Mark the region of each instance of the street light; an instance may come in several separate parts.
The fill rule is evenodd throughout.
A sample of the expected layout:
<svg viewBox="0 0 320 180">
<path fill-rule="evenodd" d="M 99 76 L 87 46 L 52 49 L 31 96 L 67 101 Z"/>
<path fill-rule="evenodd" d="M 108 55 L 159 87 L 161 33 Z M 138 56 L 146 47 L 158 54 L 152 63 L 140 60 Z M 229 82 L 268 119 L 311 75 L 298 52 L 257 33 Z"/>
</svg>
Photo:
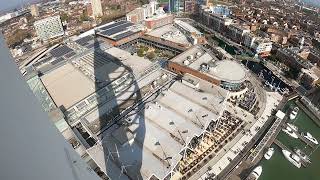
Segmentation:
<svg viewBox="0 0 320 180">
<path fill-rule="evenodd" d="M 184 145 L 185 143 L 186 145 L 185 139 L 184 141 L 183 137 L 181 133 L 188 133 L 188 130 L 183 130 L 185 131 L 180 132 L 179 128 L 177 127 L 173 121 L 170 121 L 169 124 L 170 125 L 176 126 L 175 127 L 177 130 L 179 134 L 181 139 L 182 139 Z"/>
<path fill-rule="evenodd" d="M 167 156 L 167 155 L 164 150 L 162 146 L 158 140 L 155 144 L 156 146 L 160 146 L 161 149 L 163 153 L 164 157 L 163 161 L 164 160 L 166 160 L 169 166 L 169 167 L 166 168 L 172 167 L 171 166 L 171 165 L 169 161 L 169 159 L 173 159 L 172 158 L 171 156 Z"/>
</svg>

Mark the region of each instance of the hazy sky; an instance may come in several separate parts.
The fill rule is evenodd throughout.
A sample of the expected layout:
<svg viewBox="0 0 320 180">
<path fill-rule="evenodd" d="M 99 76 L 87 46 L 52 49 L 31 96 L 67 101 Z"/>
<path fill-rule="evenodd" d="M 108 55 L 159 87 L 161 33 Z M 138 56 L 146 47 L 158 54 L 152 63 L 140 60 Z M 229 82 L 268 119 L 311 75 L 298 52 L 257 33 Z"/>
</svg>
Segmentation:
<svg viewBox="0 0 320 180">
<path fill-rule="evenodd" d="M 25 4 L 29 2 L 33 2 L 38 0 L 0 0 L 0 11 L 7 10 L 10 8 L 12 8 L 17 6 L 23 3 Z M 304 0 L 302 1 L 308 2 L 312 2 L 313 4 L 318 5 L 320 4 L 320 0 Z"/>
<path fill-rule="evenodd" d="M 32 2 L 36 0 L 0 0 L 0 11 L 7 10 L 14 7 L 21 5 L 22 3 L 25 4 L 29 2 Z"/>
</svg>

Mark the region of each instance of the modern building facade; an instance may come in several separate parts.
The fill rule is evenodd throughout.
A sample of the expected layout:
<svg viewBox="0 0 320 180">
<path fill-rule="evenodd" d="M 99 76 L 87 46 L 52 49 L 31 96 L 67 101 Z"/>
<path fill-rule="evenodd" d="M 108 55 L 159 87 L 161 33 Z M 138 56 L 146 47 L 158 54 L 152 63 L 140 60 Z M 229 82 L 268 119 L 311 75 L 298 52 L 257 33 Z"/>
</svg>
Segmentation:
<svg viewBox="0 0 320 180">
<path fill-rule="evenodd" d="M 91 0 L 92 12 L 92 14 L 94 18 L 101 17 L 103 14 L 102 9 L 101 0 Z"/>
<path fill-rule="evenodd" d="M 126 15 L 127 20 L 133 22 L 133 23 L 137 23 L 142 21 L 148 18 L 153 16 L 155 13 L 157 9 L 156 7 L 158 2 L 152 1 L 148 4 L 146 4 L 141 7 L 137 8 L 130 12 Z"/>
<path fill-rule="evenodd" d="M 173 23 L 173 19 L 174 19 L 173 15 L 169 15 L 165 14 L 163 15 L 159 15 L 145 20 L 145 25 L 149 30 L 157 28 L 168 24 L 172 24 Z"/>
<path fill-rule="evenodd" d="M 221 5 L 217 5 L 213 7 L 212 8 L 212 13 L 219 14 L 217 15 L 229 16 L 231 12 L 231 11 L 228 7 L 228 6 Z"/>
<path fill-rule="evenodd" d="M 169 0 L 169 11 L 172 13 L 179 12 L 180 8 L 180 0 Z"/>
<path fill-rule="evenodd" d="M 39 38 L 45 41 L 51 38 L 56 38 L 54 37 L 62 36 L 64 33 L 63 27 L 61 21 L 60 16 L 52 16 L 54 17 L 50 17 L 36 21 L 34 24 L 35 29 L 38 37 Z"/>
</svg>

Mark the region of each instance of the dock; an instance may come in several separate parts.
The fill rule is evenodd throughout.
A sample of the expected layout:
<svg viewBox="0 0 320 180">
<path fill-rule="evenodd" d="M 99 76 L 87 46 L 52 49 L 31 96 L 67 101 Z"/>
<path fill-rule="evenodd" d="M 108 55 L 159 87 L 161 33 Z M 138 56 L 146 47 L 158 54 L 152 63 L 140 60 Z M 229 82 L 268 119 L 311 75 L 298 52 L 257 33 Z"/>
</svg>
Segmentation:
<svg viewBox="0 0 320 180">
<path fill-rule="evenodd" d="M 302 109 L 310 118 L 315 124 L 317 124 L 318 127 L 320 127 L 320 118 L 309 110 L 311 108 L 307 108 L 304 104 L 306 104 L 302 99 L 300 100 L 296 100 L 295 102 L 301 110 Z"/>
<path fill-rule="evenodd" d="M 274 142 L 277 146 L 284 150 L 291 151 L 289 152 L 294 153 L 291 149 L 286 146 L 276 139 L 275 138 Z M 301 162 L 302 166 L 307 167 L 308 164 L 304 161 L 302 159 Z"/>
<path fill-rule="evenodd" d="M 300 136 L 302 135 L 298 133 L 300 132 L 295 132 L 298 136 L 298 138 L 313 149 L 317 148 L 316 147 L 316 145 L 305 138 L 306 137 Z"/>
<path fill-rule="evenodd" d="M 309 146 L 313 149 L 317 148 L 316 147 L 316 145 L 310 141 L 305 138 L 305 137 L 300 134 L 302 133 L 298 133 L 300 132 L 294 130 L 293 128 L 292 130 L 296 135 L 297 133 L 298 138 L 303 142 Z"/>
</svg>

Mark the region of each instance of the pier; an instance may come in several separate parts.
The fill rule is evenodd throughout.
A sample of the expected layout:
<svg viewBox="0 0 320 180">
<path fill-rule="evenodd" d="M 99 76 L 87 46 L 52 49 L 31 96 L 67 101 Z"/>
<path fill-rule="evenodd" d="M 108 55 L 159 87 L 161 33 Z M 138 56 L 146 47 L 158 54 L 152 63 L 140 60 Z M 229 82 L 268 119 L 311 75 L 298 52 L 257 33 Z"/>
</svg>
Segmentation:
<svg viewBox="0 0 320 180">
<path fill-rule="evenodd" d="M 289 152 L 294 153 L 291 149 L 286 146 L 276 139 L 275 138 L 274 142 L 277 146 L 284 150 L 291 151 Z M 304 161 L 302 159 L 301 162 L 302 166 L 307 167 L 308 164 Z"/>
<path fill-rule="evenodd" d="M 296 131 L 295 133 L 297 134 L 299 139 L 309 146 L 313 149 L 317 148 L 316 147 L 316 145 L 305 138 L 306 137 L 301 136 L 301 134 L 298 134 L 300 133 Z"/>
<path fill-rule="evenodd" d="M 300 101 L 298 100 L 294 102 L 298 105 L 298 107 L 304 111 L 310 118 L 311 119 L 315 122 L 314 123 L 318 125 L 319 128 L 320 126 L 320 119 L 316 116 L 319 114 L 315 115 L 314 113 L 310 112 L 309 108 L 305 107 L 304 103 L 305 105 L 305 100 L 301 99 Z M 304 104 L 302 104 L 303 102 Z"/>
<path fill-rule="evenodd" d="M 300 140 L 309 146 L 313 149 L 317 148 L 316 147 L 316 145 L 310 141 L 308 140 L 303 136 L 302 136 L 300 132 L 296 131 L 293 129 L 291 130 L 297 135 Z M 288 127 L 286 124 L 285 127 Z"/>
</svg>

